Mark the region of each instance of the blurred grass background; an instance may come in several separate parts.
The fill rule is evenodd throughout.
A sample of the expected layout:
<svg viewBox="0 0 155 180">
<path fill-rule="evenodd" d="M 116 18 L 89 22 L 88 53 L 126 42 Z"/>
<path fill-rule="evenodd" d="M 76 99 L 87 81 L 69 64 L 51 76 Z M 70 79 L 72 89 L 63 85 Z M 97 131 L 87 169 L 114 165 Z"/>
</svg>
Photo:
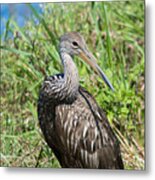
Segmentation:
<svg viewBox="0 0 155 180">
<path fill-rule="evenodd" d="M 6 25 L 6 30 L 1 36 L 1 84 L 0 88 L 1 98 L 1 106 L 0 127 L 1 125 L 0 158 L 1 166 L 18 167 L 60 167 L 58 162 L 45 142 L 39 127 L 38 123 L 36 107 L 37 107 L 38 94 L 41 83 L 46 75 L 52 75 L 63 71 L 58 52 L 59 37 L 66 32 L 71 31 L 75 31 L 79 32 L 84 36 L 89 48 L 96 57 L 100 66 L 109 78 L 115 89 L 114 93 L 109 90 L 104 84 L 100 78 L 96 77 L 90 68 L 85 65 L 80 59 L 75 58 L 76 63 L 79 70 L 81 85 L 85 87 L 96 99 L 98 103 L 106 112 L 112 127 L 116 133 L 121 143 L 122 153 L 125 169 L 144 169 L 145 165 L 144 143 L 144 109 L 144 56 L 144 1 L 138 0 L 139 1 L 109 2 L 56 3 L 48 3 L 42 4 L 43 13 L 39 14 L 31 4 L 27 4 L 32 13 L 30 18 L 23 27 L 20 27 L 13 18 L 9 18 Z M 13 33 L 13 37 L 10 37 L 9 33 Z"/>
</svg>

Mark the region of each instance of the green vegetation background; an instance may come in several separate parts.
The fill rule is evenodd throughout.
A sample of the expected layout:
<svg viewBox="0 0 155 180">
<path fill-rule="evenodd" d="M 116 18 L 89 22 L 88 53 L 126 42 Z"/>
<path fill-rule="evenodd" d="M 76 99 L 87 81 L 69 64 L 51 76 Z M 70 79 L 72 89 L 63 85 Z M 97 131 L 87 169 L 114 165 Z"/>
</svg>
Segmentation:
<svg viewBox="0 0 155 180">
<path fill-rule="evenodd" d="M 115 89 L 114 93 L 109 90 L 105 85 L 100 78 L 96 77 L 92 70 L 79 59 L 75 58 L 76 63 L 79 70 L 81 85 L 85 87 L 96 99 L 98 103 L 106 112 L 112 127 L 120 140 L 124 164 L 126 169 L 144 169 L 145 156 L 144 153 L 144 55 L 144 2 L 140 0 L 139 1 L 113 2 L 97 2 L 75 3 L 48 3 L 43 5 L 44 11 L 43 15 L 39 15 L 35 9 L 29 4 L 27 4 L 32 12 L 32 17 L 23 28 L 19 27 L 13 19 L 8 19 L 6 32 L 1 37 L 1 84 L 0 88 L 1 96 L 1 118 L 0 123 L 1 127 L 0 158 L 1 166 L 18 167 L 60 167 L 58 162 L 50 149 L 47 145 L 44 140 L 38 124 L 37 113 L 37 104 L 39 88 L 43 80 L 46 75 L 52 75 L 63 71 L 58 52 L 58 47 L 59 37 L 66 32 L 71 31 L 75 31 L 79 32 L 84 36 L 89 48 L 96 57 L 100 66 L 109 78 Z M 9 37 L 9 31 L 15 35 L 11 40 Z M 36 26 L 36 19 L 40 21 Z"/>
</svg>

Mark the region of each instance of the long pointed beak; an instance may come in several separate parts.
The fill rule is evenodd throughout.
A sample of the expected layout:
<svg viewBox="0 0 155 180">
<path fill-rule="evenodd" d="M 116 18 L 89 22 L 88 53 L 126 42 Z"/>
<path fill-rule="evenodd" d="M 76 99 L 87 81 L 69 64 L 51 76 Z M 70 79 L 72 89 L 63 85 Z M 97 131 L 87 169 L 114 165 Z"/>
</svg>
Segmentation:
<svg viewBox="0 0 155 180">
<path fill-rule="evenodd" d="M 101 69 L 97 64 L 96 62 L 97 62 L 95 58 L 88 50 L 83 50 L 85 51 L 82 51 L 79 55 L 86 63 L 90 65 L 95 72 L 101 77 L 112 91 L 114 91 L 114 89 L 112 85 L 104 73 Z"/>
</svg>

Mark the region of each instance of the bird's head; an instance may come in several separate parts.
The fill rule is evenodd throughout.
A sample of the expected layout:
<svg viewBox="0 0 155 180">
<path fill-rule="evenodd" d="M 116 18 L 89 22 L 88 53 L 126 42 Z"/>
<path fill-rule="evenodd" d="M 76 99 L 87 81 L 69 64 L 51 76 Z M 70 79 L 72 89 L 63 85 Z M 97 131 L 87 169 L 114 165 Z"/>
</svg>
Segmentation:
<svg viewBox="0 0 155 180">
<path fill-rule="evenodd" d="M 90 65 L 95 72 L 103 79 L 110 88 L 111 89 L 114 91 L 114 89 L 110 82 L 104 73 L 101 69 L 97 64 L 97 62 L 95 58 L 92 54 L 88 49 L 84 39 L 83 38 L 79 33 L 75 32 L 71 32 L 64 34 L 60 39 L 60 52 L 64 52 L 72 56 L 76 55 L 82 58 L 86 63 Z"/>
</svg>

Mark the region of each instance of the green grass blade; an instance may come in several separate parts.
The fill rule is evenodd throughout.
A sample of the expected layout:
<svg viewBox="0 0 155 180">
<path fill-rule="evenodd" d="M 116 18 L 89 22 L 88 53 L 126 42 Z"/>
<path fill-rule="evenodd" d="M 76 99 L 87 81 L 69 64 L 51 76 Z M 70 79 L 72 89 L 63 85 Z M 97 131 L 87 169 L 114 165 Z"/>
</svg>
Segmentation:
<svg viewBox="0 0 155 180">
<path fill-rule="evenodd" d="M 24 56 L 32 56 L 32 53 L 30 53 L 20 50 L 13 48 L 12 48 L 5 46 L 0 46 L 0 49 L 12 52 L 13 53 Z"/>
<path fill-rule="evenodd" d="M 40 22 L 40 24 L 41 22 L 43 26 L 47 32 L 53 43 L 54 44 L 56 45 L 57 43 L 54 33 L 49 29 L 47 24 L 45 20 L 45 19 L 42 18 L 37 11 L 31 4 L 27 4 L 27 5 L 31 10 L 35 16 Z"/>
</svg>

